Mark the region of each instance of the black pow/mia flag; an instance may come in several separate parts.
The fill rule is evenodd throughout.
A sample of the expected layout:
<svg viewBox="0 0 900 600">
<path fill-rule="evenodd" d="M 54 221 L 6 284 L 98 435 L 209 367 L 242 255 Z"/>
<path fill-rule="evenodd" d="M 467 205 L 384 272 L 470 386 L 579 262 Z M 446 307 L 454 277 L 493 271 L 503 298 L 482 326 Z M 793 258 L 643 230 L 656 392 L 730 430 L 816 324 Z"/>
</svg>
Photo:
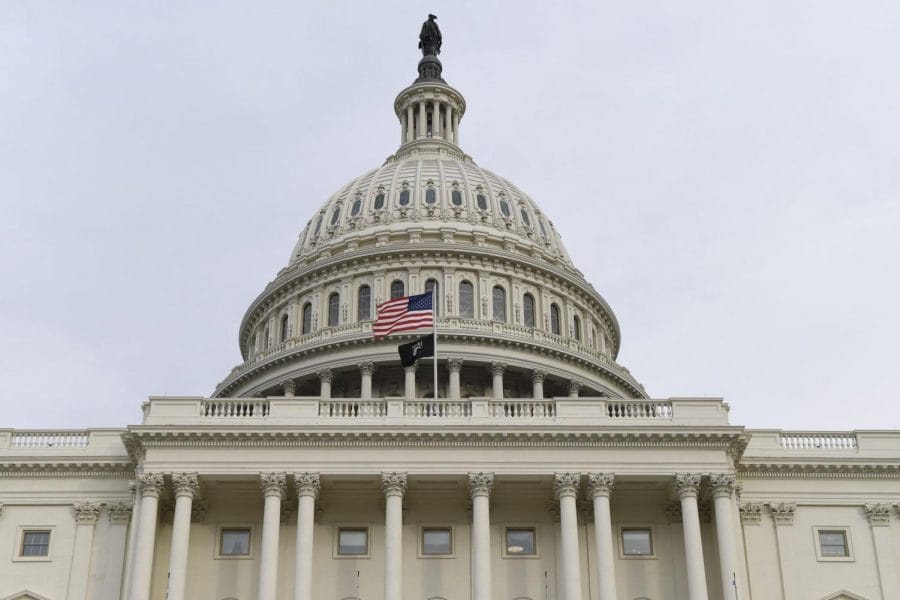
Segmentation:
<svg viewBox="0 0 900 600">
<path fill-rule="evenodd" d="M 434 356 L 434 334 L 430 334 L 407 344 L 400 345 L 398 348 L 402 366 L 406 367 L 414 365 L 417 359 L 421 358 Z"/>
</svg>

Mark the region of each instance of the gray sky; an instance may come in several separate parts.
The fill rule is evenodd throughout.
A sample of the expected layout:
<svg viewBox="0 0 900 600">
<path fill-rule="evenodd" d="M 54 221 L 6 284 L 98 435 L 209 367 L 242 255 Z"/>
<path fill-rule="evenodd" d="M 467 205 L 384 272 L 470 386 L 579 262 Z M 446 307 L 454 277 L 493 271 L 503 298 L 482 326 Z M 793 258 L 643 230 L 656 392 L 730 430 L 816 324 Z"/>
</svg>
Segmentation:
<svg viewBox="0 0 900 600">
<path fill-rule="evenodd" d="M 417 30 L 429 10 L 437 14 L 444 34 L 444 75 L 469 101 L 460 143 L 475 160 L 528 191 L 554 221 L 577 265 L 617 312 L 624 336 L 620 359 L 655 396 L 725 396 L 735 424 L 792 429 L 897 428 L 900 424 L 900 315 L 900 113 L 900 3 L 890 1 L 621 2 L 190 2 L 46 2 L 3 0 L 0 7 L 0 395 L 3 427 L 119 426 L 140 421 L 140 403 L 149 395 L 207 395 L 238 361 L 237 328 L 246 306 L 285 264 L 300 230 L 314 210 L 350 178 L 381 164 L 400 139 L 391 101 L 415 77 Z"/>
</svg>

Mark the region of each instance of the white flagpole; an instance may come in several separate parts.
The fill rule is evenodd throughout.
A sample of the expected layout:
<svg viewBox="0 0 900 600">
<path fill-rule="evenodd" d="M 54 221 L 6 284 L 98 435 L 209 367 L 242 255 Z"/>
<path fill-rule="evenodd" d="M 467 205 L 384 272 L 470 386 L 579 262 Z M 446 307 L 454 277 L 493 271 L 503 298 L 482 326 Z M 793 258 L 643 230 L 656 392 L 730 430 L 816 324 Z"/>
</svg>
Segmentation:
<svg viewBox="0 0 900 600">
<path fill-rule="evenodd" d="M 433 395 L 435 403 L 438 398 L 438 380 L 437 357 L 437 331 L 436 326 L 437 318 L 436 303 L 435 305 L 436 297 L 435 290 L 437 289 L 437 285 L 435 285 L 431 292 L 433 319 L 433 351 L 433 366 L 434 388 L 434 393 Z"/>
</svg>

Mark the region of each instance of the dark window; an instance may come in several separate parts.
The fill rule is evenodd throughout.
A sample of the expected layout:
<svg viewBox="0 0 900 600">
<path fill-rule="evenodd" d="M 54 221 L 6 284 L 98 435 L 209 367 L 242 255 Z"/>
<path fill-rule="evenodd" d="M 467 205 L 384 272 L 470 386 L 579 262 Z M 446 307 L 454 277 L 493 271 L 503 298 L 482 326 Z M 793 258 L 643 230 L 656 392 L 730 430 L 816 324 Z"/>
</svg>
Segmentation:
<svg viewBox="0 0 900 600">
<path fill-rule="evenodd" d="M 333 327 L 339 325 L 339 305 L 340 299 L 338 293 L 332 293 L 328 299 L 328 326 Z"/>
<path fill-rule="evenodd" d="M 267 349 L 271 344 L 270 331 L 268 326 L 266 326 L 264 331 L 264 335 L 265 345 Z"/>
<path fill-rule="evenodd" d="M 337 207 L 333 210 L 330 222 L 331 226 L 335 225 L 338 221 L 340 216 L 340 211 L 341 213 L 340 207 Z"/>
<path fill-rule="evenodd" d="M 523 297 L 523 316 L 524 324 L 529 327 L 535 327 L 535 304 L 534 297 L 530 294 L 526 293 Z"/>
<path fill-rule="evenodd" d="M 338 532 L 338 555 L 364 555 L 368 554 L 368 530 L 365 528 L 340 528 Z"/>
<path fill-rule="evenodd" d="M 476 197 L 476 202 L 478 209 L 483 210 L 488 210 L 488 205 L 487 201 L 486 196 L 482 194 L 478 194 Z"/>
<path fill-rule="evenodd" d="M 501 214 L 505 217 L 510 217 L 511 213 L 509 204 L 505 200 L 501 199 L 500 202 L 500 206 Z"/>
<path fill-rule="evenodd" d="M 404 296 L 405 288 L 403 281 L 395 280 L 391 285 L 390 291 L 390 295 L 391 299 L 400 298 Z"/>
<path fill-rule="evenodd" d="M 437 200 L 436 195 L 436 190 L 432 188 L 427 188 L 425 195 L 425 202 L 430 205 L 435 204 Z"/>
<path fill-rule="evenodd" d="M 320 216 L 319 217 L 316 224 L 314 232 L 314 237 L 318 236 L 320 232 L 321 227 L 323 218 L 324 217 Z"/>
<path fill-rule="evenodd" d="M 547 237 L 548 237 L 547 231 L 545 227 L 544 223 L 542 219 L 538 219 L 538 221 L 542 236 L 546 238 Z"/>
<path fill-rule="evenodd" d="M 371 319 L 371 288 L 367 285 L 362 285 L 358 291 L 358 321 L 367 321 Z"/>
<path fill-rule="evenodd" d="M 463 203 L 462 197 L 462 193 L 458 190 L 453 190 L 451 193 L 451 201 L 453 205 L 457 206 L 461 206 Z"/>
<path fill-rule="evenodd" d="M 220 550 L 219 554 L 223 556 L 245 556 L 250 554 L 250 530 L 245 528 L 243 529 L 222 529 L 220 537 Z"/>
<path fill-rule="evenodd" d="M 622 546 L 623 554 L 627 556 L 653 556 L 653 551 L 651 530 L 646 528 L 628 528 L 622 530 Z"/>
<path fill-rule="evenodd" d="M 409 190 L 404 190 L 400 192 L 399 199 L 399 204 L 402 206 L 407 206 L 410 202 L 410 194 Z"/>
<path fill-rule="evenodd" d="M 312 318 L 312 306 L 309 302 L 303 305 L 302 314 L 302 326 L 301 330 L 302 334 L 307 334 L 311 332 Z"/>
<path fill-rule="evenodd" d="M 581 339 L 581 322 L 579 316 L 573 316 L 573 333 L 574 339 L 580 341 Z"/>
<path fill-rule="evenodd" d="M 361 209 L 362 201 L 361 199 L 357 198 L 353 203 L 351 207 L 351 216 L 356 216 L 360 213 Z"/>
<path fill-rule="evenodd" d="M 379 193 L 375 198 L 374 205 L 374 210 L 381 210 L 384 206 L 385 195 L 383 193 Z"/>
<path fill-rule="evenodd" d="M 427 555 L 447 555 L 452 554 L 452 532 L 450 528 L 424 528 L 422 531 L 422 554 Z"/>
<path fill-rule="evenodd" d="M 532 555 L 536 554 L 535 531 L 533 528 L 508 528 L 506 531 L 506 553 L 509 555 Z"/>
<path fill-rule="evenodd" d="M 555 304 L 551 304 L 550 311 L 550 317 L 551 333 L 558 335 L 560 335 L 560 316 L 559 307 Z"/>
<path fill-rule="evenodd" d="M 23 532 L 21 552 L 20 556 L 27 557 L 32 557 L 49 556 L 49 545 L 51 532 L 48 530 L 29 530 Z"/>
<path fill-rule="evenodd" d="M 474 318 L 474 288 L 472 283 L 468 281 L 462 281 L 459 285 L 459 313 L 460 317 L 469 318 Z"/>
<path fill-rule="evenodd" d="M 842 530 L 818 530 L 820 550 L 821 557 L 849 557 L 849 550 L 847 540 L 846 532 Z"/>
<path fill-rule="evenodd" d="M 506 294 L 504 289 L 500 286 L 495 286 L 492 291 L 493 320 L 496 321 L 506 322 Z"/>
<path fill-rule="evenodd" d="M 523 221 L 523 222 L 526 226 L 530 226 L 531 224 L 529 216 L 525 208 L 523 206 L 520 210 L 521 217 Z"/>
<path fill-rule="evenodd" d="M 280 332 L 280 341 L 283 342 L 288 339 L 289 333 L 289 318 L 287 314 L 286 314 L 281 317 Z"/>
<path fill-rule="evenodd" d="M 433 310 L 435 316 L 439 316 L 440 312 L 440 303 L 439 288 L 437 280 L 433 279 L 428 279 L 425 283 L 425 292 L 433 292 Z"/>
</svg>

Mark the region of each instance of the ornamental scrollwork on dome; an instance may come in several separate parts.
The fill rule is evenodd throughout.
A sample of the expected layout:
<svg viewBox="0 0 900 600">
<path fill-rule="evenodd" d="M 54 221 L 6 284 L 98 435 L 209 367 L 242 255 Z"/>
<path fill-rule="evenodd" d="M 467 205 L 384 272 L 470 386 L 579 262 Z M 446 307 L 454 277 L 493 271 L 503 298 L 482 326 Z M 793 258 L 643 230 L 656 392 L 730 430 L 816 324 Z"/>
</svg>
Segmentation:
<svg viewBox="0 0 900 600">
<path fill-rule="evenodd" d="M 407 473 L 391 472 L 381 474 L 382 482 L 382 490 L 386 496 L 397 495 L 402 495 L 405 493 L 407 486 Z"/>
<path fill-rule="evenodd" d="M 477 472 L 479 473 L 468 473 L 468 484 L 471 496 L 489 496 L 492 490 L 494 481 L 494 473 Z"/>
<path fill-rule="evenodd" d="M 295 474 L 295 479 L 298 495 L 299 496 L 311 496 L 314 498 L 318 498 L 321 483 L 319 473 L 306 472 Z"/>
<path fill-rule="evenodd" d="M 259 477 L 260 481 L 260 486 L 265 496 L 277 495 L 284 499 L 286 488 L 286 473 L 279 473 L 271 472 L 269 473 L 260 473 Z"/>
<path fill-rule="evenodd" d="M 702 477 L 701 474 L 691 473 L 686 473 L 684 474 L 676 474 L 675 479 L 675 487 L 680 497 L 696 497 L 699 493 L 700 486 Z"/>
<path fill-rule="evenodd" d="M 611 473 L 588 473 L 588 489 L 594 499 L 601 496 L 609 497 L 614 487 L 615 481 L 615 476 Z"/>
<path fill-rule="evenodd" d="M 575 473 L 568 472 L 564 473 L 555 473 L 553 486 L 556 497 L 561 498 L 568 496 L 577 496 L 581 477 L 580 473 Z"/>
</svg>

